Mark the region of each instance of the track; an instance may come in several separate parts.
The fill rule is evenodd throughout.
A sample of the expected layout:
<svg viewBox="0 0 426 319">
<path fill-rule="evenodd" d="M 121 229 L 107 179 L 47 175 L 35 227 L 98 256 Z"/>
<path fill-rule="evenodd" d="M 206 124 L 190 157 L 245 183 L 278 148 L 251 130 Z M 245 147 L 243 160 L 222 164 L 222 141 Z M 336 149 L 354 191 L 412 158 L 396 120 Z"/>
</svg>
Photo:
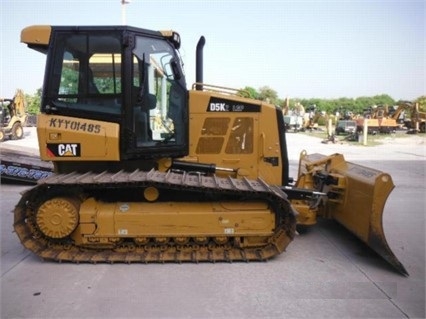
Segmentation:
<svg viewBox="0 0 426 319">
<path fill-rule="evenodd" d="M 102 262 L 112 263 L 119 262 L 129 263 L 138 262 L 165 262 L 238 261 L 267 260 L 283 252 L 294 236 L 296 223 L 294 214 L 285 194 L 277 187 L 268 185 L 262 180 L 237 179 L 186 173 L 135 170 L 131 172 L 121 171 L 117 173 L 85 173 L 57 174 L 39 181 L 37 186 L 24 193 L 15 210 L 14 228 L 23 245 L 35 254 L 46 260 L 95 263 Z M 116 205 L 117 201 L 139 202 L 134 205 L 151 205 L 154 217 L 166 203 L 182 203 L 183 207 L 204 207 L 202 205 L 215 205 L 219 202 L 250 206 L 247 202 L 260 204 L 268 208 L 262 215 L 272 219 L 274 224 L 270 234 L 260 233 L 239 233 L 238 230 L 223 234 L 193 232 L 190 236 L 172 232 L 167 236 L 149 233 L 136 236 L 129 234 L 115 235 L 107 237 L 95 236 L 103 228 L 98 225 L 94 235 L 78 234 L 81 230 L 83 206 L 93 207 L 87 204 L 91 200 L 97 203 L 111 202 L 104 205 Z M 40 205 L 57 196 L 67 197 L 79 202 L 77 221 L 78 227 L 72 227 L 69 235 L 58 238 L 49 237 L 43 229 L 44 222 L 40 222 Z M 149 201 L 141 195 L 147 189 L 156 191 L 160 196 L 148 196 Z M 143 213 L 137 212 L 137 224 L 146 219 Z M 178 219 L 180 215 L 185 216 L 186 212 L 176 213 L 172 212 L 170 216 Z M 218 214 L 214 211 L 205 214 L 207 219 Z M 53 221 L 57 217 L 55 212 L 47 222 Z M 95 212 L 91 211 L 87 214 L 95 216 Z M 239 216 L 245 212 L 235 212 Z M 240 223 L 245 221 L 245 216 Z"/>
</svg>

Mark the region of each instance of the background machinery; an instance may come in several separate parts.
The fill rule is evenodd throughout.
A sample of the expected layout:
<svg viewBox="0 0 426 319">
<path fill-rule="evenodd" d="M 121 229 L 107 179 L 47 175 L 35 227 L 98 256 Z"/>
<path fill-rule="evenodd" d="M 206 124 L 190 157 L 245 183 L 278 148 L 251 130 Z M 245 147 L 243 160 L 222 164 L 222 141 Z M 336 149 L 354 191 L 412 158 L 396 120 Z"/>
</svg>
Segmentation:
<svg viewBox="0 0 426 319">
<path fill-rule="evenodd" d="M 24 246 L 42 258 L 50 260 L 80 262 L 130 262 L 266 260 L 283 252 L 294 237 L 296 224 L 313 225 L 318 217 L 333 218 L 341 223 L 378 253 L 401 273 L 408 274 L 386 243 L 381 220 L 385 203 L 394 185 L 388 174 L 369 168 L 346 162 L 342 155 L 301 154 L 297 182 L 290 179 L 283 114 L 280 108 L 261 101 L 244 98 L 238 95 L 238 91 L 203 83 L 203 47 L 206 41 L 202 36 L 197 46 L 196 81 L 191 90 L 187 90 L 179 52 L 180 38 L 176 31 L 159 32 L 125 26 L 31 26 L 22 31 L 21 40 L 30 47 L 47 55 L 41 110 L 37 126 L 41 159 L 53 162 L 55 174 L 39 181 L 38 185 L 25 193 L 15 209 L 14 228 Z"/>
<path fill-rule="evenodd" d="M 357 128 L 358 132 L 364 131 L 365 121 L 368 120 L 367 129 L 369 134 L 386 133 L 392 133 L 396 131 L 399 127 L 396 119 L 390 115 L 388 105 L 380 105 L 378 106 L 370 107 L 364 110 L 363 116 L 357 119 Z"/>
<path fill-rule="evenodd" d="M 338 120 L 336 124 L 335 130 L 335 134 L 337 135 L 342 134 L 353 134 L 355 133 L 357 129 L 357 125 L 356 121 L 352 120 Z"/>
<path fill-rule="evenodd" d="M 25 96 L 22 90 L 18 89 L 15 94 L 14 99 L 0 99 L 0 142 L 4 141 L 8 137 L 15 139 L 20 139 L 24 137 L 24 133 L 23 128 L 25 125 L 27 119 L 26 108 Z"/>
<path fill-rule="evenodd" d="M 401 113 L 404 113 L 404 117 L 403 122 L 407 128 L 409 133 L 418 133 L 416 132 L 425 133 L 426 131 L 426 111 L 420 109 L 419 104 L 407 101 L 403 101 L 399 103 L 399 104 L 392 117 L 396 119 L 400 118 Z"/>
<path fill-rule="evenodd" d="M 290 110 L 289 109 L 289 98 L 286 98 L 285 105 L 283 108 L 283 111 L 285 127 L 286 131 L 288 132 L 292 131 L 297 132 L 305 129 L 305 110 L 302 104 L 298 102 L 296 104 L 294 108 Z"/>
<path fill-rule="evenodd" d="M 417 132 L 425 133 L 426 131 L 426 111 L 424 110 L 420 110 L 417 102 L 413 107 L 411 114 L 411 120 L 409 129 L 413 129 Z M 408 123 L 405 124 L 408 126 Z"/>
</svg>

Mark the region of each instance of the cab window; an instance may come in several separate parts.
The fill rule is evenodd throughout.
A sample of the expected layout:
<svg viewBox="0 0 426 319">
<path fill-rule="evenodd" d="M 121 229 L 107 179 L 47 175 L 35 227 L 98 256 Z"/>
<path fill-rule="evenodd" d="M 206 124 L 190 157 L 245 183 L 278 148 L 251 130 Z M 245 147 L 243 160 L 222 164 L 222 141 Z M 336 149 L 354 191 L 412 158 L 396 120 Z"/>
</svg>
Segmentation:
<svg viewBox="0 0 426 319">
<path fill-rule="evenodd" d="M 59 109 L 65 109 L 69 111 L 86 111 L 92 113 L 120 114 L 121 102 L 121 50 L 120 39 L 118 35 L 110 34 L 89 35 L 83 34 L 70 35 L 62 33 L 58 33 L 56 39 L 56 59 L 54 64 L 49 93 L 52 97 L 54 106 Z"/>
</svg>

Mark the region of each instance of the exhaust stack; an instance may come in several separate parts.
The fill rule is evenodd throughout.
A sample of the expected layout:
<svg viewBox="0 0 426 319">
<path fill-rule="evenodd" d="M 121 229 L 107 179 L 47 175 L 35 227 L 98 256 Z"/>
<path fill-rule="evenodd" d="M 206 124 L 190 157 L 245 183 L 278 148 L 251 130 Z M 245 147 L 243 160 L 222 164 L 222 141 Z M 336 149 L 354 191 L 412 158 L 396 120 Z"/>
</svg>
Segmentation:
<svg viewBox="0 0 426 319">
<path fill-rule="evenodd" d="M 196 49 L 196 83 L 203 83 L 203 50 L 205 43 L 205 37 L 201 36 L 198 42 Z M 196 90 L 203 90 L 203 86 L 199 84 L 196 85 Z"/>
</svg>

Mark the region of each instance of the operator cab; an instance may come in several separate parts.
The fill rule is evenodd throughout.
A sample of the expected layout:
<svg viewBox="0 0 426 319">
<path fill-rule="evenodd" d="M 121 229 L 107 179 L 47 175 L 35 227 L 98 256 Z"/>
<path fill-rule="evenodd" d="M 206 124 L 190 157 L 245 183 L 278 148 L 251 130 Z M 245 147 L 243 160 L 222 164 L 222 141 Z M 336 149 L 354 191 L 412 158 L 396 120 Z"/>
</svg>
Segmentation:
<svg viewBox="0 0 426 319">
<path fill-rule="evenodd" d="M 42 113 L 117 123 L 120 127 L 120 159 L 143 159 L 165 157 L 178 157 L 186 155 L 188 151 L 188 95 L 181 61 L 178 51 L 181 40 L 176 32 L 158 32 L 125 26 L 109 27 L 67 27 L 51 27 L 49 46 L 33 45 L 33 49 L 45 50 L 47 54 L 46 73 L 41 108 Z"/>
<path fill-rule="evenodd" d="M 0 127 L 7 126 L 10 121 L 12 112 L 11 107 L 11 103 L 12 105 L 13 101 L 8 99 L 4 99 L 0 101 Z"/>
</svg>

